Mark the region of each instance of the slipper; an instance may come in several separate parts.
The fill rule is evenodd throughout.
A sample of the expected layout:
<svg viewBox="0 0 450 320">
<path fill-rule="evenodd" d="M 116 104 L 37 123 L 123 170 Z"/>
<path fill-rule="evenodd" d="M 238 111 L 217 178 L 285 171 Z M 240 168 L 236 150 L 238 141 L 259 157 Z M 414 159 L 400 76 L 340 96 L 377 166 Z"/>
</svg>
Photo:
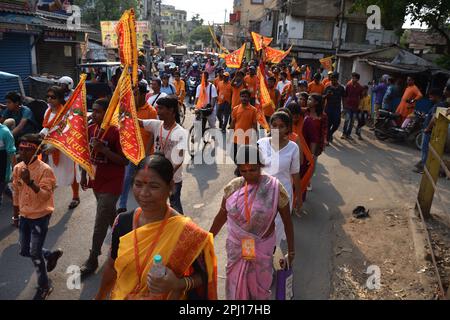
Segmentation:
<svg viewBox="0 0 450 320">
<path fill-rule="evenodd" d="M 69 205 L 69 209 L 75 209 L 80 203 L 80 199 L 73 199 L 71 203 Z"/>
</svg>

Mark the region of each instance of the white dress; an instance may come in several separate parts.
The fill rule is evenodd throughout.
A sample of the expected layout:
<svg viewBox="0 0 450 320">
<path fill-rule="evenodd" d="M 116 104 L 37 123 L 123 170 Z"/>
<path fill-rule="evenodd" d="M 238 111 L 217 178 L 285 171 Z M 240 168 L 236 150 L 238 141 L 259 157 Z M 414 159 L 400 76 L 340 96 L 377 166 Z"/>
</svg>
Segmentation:
<svg viewBox="0 0 450 320">
<path fill-rule="evenodd" d="M 59 158 L 59 162 L 57 166 L 54 164 L 52 155 L 49 155 L 48 165 L 52 168 L 56 177 L 57 182 L 57 186 L 71 186 L 74 181 L 74 176 L 77 182 L 81 181 L 80 180 L 80 171 L 78 167 L 73 160 L 66 156 L 63 152 L 59 151 L 60 155 Z M 40 133 L 41 135 L 45 136 L 49 133 L 49 129 L 43 128 Z M 52 120 L 57 114 L 51 111 L 48 121 L 52 121 Z"/>
<path fill-rule="evenodd" d="M 265 137 L 258 141 L 259 148 L 265 165 L 262 173 L 276 177 L 284 187 L 288 193 L 290 201 L 290 207 L 292 211 L 293 197 L 293 189 L 291 176 L 300 172 L 300 151 L 298 145 L 290 140 L 287 145 L 278 151 L 274 150 L 271 144 L 271 137 Z M 284 230 L 284 226 L 280 215 L 277 215 L 275 219 L 276 241 L 277 246 L 279 246 L 282 240 L 287 239 Z"/>
</svg>

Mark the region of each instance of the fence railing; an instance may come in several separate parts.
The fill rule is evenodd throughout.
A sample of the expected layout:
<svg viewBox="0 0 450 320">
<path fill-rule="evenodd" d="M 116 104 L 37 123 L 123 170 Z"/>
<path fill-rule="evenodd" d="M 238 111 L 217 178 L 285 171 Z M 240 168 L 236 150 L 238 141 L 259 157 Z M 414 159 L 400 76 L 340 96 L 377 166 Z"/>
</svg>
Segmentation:
<svg viewBox="0 0 450 320">
<path fill-rule="evenodd" d="M 448 213 L 439 190 L 437 183 L 441 167 L 443 169 L 447 177 L 450 178 L 450 171 L 443 160 L 442 157 L 444 153 L 450 120 L 450 115 L 447 115 L 447 109 L 439 107 L 435 115 L 436 121 L 432 134 L 429 146 L 429 152 L 424 170 L 416 203 L 416 207 L 424 225 L 427 240 L 431 253 L 432 262 L 434 266 L 442 298 L 450 299 L 450 288 L 445 294 L 432 246 L 431 240 L 425 221 L 426 220 L 431 218 L 431 209 L 435 194 L 436 194 L 439 201 L 443 206 L 446 214 Z"/>
</svg>

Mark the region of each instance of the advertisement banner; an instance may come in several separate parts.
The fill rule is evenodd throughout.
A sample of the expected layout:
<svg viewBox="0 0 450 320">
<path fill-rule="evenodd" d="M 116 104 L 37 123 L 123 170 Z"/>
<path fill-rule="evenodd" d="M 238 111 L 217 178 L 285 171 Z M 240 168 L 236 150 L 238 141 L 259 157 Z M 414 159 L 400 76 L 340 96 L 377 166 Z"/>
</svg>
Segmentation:
<svg viewBox="0 0 450 320">
<path fill-rule="evenodd" d="M 101 21 L 101 29 L 103 44 L 104 47 L 109 48 L 114 48 L 114 49 L 118 48 L 118 40 L 117 35 L 115 31 L 117 25 L 119 21 Z M 137 40 L 137 44 L 138 48 L 144 48 L 145 46 L 150 47 L 151 45 L 151 35 L 149 23 L 148 21 L 136 21 Z"/>
</svg>

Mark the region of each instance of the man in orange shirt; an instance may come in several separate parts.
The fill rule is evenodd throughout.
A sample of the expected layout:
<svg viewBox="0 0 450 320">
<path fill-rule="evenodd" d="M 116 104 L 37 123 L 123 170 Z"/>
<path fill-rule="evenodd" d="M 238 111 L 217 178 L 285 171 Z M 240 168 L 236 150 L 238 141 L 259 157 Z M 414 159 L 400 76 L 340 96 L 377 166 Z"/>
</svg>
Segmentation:
<svg viewBox="0 0 450 320">
<path fill-rule="evenodd" d="M 257 111 L 255 107 L 250 104 L 250 99 L 251 95 L 248 89 L 243 89 L 240 93 L 241 104 L 233 108 L 232 113 L 232 119 L 231 123 L 230 128 L 234 130 L 233 143 L 234 141 L 233 152 L 233 158 L 236 164 L 236 156 L 239 145 L 246 145 L 250 144 L 250 137 L 254 137 L 254 133 L 256 132 L 257 128 Z M 236 167 L 235 175 L 239 175 L 238 169 Z"/>
<path fill-rule="evenodd" d="M 226 127 L 229 121 L 231 113 L 232 88 L 229 78 L 230 74 L 226 71 L 223 75 L 223 81 L 219 82 L 217 89 L 218 93 L 218 108 L 217 117 L 219 121 L 219 128 L 221 128 L 222 132 L 226 132 Z"/>
<path fill-rule="evenodd" d="M 273 107 L 265 107 L 263 111 L 265 116 L 268 123 L 270 123 L 270 118 L 275 111 L 279 108 L 280 94 L 280 93 L 276 87 L 277 82 L 276 81 L 275 77 L 269 77 L 268 80 L 268 88 L 270 97 L 273 103 Z"/>
<path fill-rule="evenodd" d="M 314 94 L 323 95 L 324 89 L 325 91 L 325 87 L 321 82 L 321 75 L 318 73 L 317 72 L 314 76 L 314 80 L 308 84 L 308 93 L 310 94 Z"/>
<path fill-rule="evenodd" d="M 332 84 L 331 83 L 331 76 L 333 73 L 332 71 L 328 71 L 328 77 L 323 80 L 322 83 L 325 89 L 328 85 Z"/>
<path fill-rule="evenodd" d="M 45 300 L 53 289 L 49 283 L 47 272 L 50 272 L 55 269 L 58 259 L 62 256 L 63 252 L 59 249 L 52 252 L 43 247 L 48 229 L 50 217 L 54 210 L 54 191 L 56 187 L 56 178 L 51 168 L 46 164 L 37 158 L 35 154 L 41 142 L 41 137 L 37 134 L 27 134 L 20 139 L 19 150 L 20 157 L 23 161 L 16 165 L 13 172 L 13 192 L 14 224 L 19 226 L 19 233 L 20 255 L 31 258 L 36 270 L 38 278 L 38 287 L 33 300 Z"/>
<path fill-rule="evenodd" d="M 232 99 L 231 108 L 233 111 L 233 108 L 241 103 L 240 97 L 240 93 L 243 89 L 247 88 L 244 81 L 244 77 L 245 75 L 241 70 L 237 71 L 235 76 L 231 83 L 232 87 Z"/>
<path fill-rule="evenodd" d="M 224 75 L 224 69 L 220 67 L 220 68 L 217 69 L 217 74 L 216 78 L 215 78 L 213 83 L 216 88 L 218 88 L 220 82 L 223 81 Z"/>
<path fill-rule="evenodd" d="M 249 73 L 246 77 L 245 75 L 244 81 L 246 84 L 246 86 L 249 91 L 251 95 L 250 102 L 251 105 L 255 105 L 256 99 L 256 94 L 258 86 L 258 79 L 256 75 L 256 69 L 254 66 L 250 66 L 249 69 Z"/>
<path fill-rule="evenodd" d="M 176 90 L 176 94 L 178 97 L 179 106 L 184 104 L 184 102 L 186 94 L 185 83 L 180 77 L 180 72 L 176 71 L 174 74 L 174 81 L 173 85 L 174 85 Z"/>
</svg>

